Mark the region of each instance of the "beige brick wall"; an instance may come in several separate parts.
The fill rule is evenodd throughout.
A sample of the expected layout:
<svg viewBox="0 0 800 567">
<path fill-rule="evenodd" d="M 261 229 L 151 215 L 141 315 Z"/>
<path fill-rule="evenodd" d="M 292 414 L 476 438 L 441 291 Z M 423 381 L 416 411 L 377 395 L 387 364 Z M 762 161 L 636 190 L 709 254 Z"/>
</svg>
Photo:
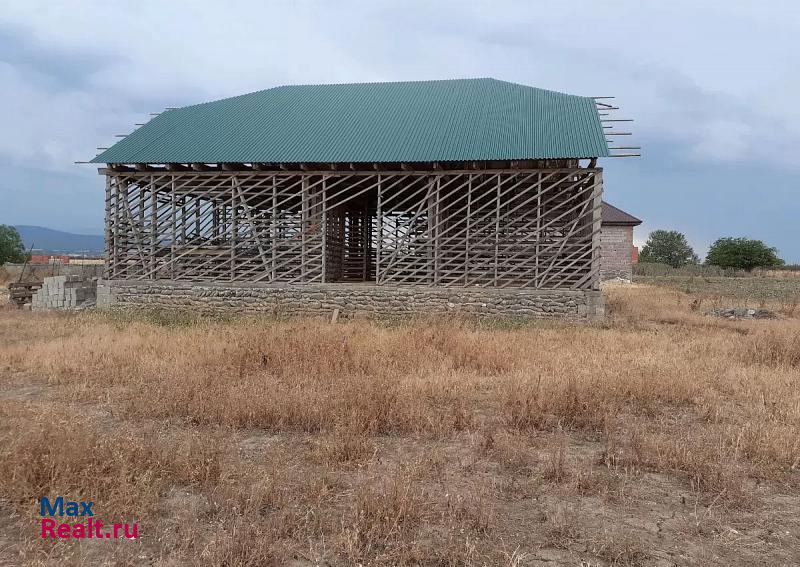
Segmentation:
<svg viewBox="0 0 800 567">
<path fill-rule="evenodd" d="M 632 261 L 633 227 L 625 226 L 610 226 L 604 225 L 601 229 L 600 239 L 601 255 L 601 280 L 620 278 L 630 280 L 632 276 Z"/>
</svg>

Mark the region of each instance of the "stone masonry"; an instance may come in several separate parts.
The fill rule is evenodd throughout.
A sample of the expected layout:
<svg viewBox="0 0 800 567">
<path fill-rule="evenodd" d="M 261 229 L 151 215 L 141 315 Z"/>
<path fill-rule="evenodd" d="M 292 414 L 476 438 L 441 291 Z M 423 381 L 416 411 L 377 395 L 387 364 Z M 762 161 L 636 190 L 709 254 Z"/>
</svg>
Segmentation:
<svg viewBox="0 0 800 567">
<path fill-rule="evenodd" d="M 632 272 L 633 226 L 604 225 L 601 227 L 600 239 L 601 259 L 600 264 L 602 281 L 614 279 L 632 280 Z"/>
<path fill-rule="evenodd" d="M 310 284 L 300 285 L 213 283 L 208 282 L 107 280 L 98 284 L 97 307 L 174 309 L 206 313 L 223 312 L 281 315 L 330 315 L 337 308 L 343 316 L 367 314 L 390 316 L 436 313 L 472 314 L 482 317 L 520 317 L 574 319 L 594 319 L 604 316 L 603 299 L 600 291 L 461 288 L 390 287 L 364 284 Z"/>
<path fill-rule="evenodd" d="M 37 311 L 55 309 L 72 309 L 81 308 L 95 303 L 97 282 L 96 278 L 84 278 L 78 275 L 62 275 L 44 278 L 42 287 L 33 294 L 31 305 L 31 309 Z"/>
</svg>

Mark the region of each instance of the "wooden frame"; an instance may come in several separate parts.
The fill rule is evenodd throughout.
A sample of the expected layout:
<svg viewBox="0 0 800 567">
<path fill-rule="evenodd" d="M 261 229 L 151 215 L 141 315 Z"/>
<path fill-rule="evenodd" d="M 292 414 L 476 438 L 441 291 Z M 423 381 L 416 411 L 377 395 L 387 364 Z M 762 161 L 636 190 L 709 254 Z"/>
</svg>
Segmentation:
<svg viewBox="0 0 800 567">
<path fill-rule="evenodd" d="M 204 171 L 133 168 L 106 169 L 106 247 L 108 279 L 161 279 L 265 283 L 370 282 L 380 285 L 417 285 L 451 287 L 511 287 L 545 289 L 599 289 L 599 237 L 602 172 L 599 168 L 495 169 L 368 171 L 239 170 L 234 168 Z"/>
</svg>

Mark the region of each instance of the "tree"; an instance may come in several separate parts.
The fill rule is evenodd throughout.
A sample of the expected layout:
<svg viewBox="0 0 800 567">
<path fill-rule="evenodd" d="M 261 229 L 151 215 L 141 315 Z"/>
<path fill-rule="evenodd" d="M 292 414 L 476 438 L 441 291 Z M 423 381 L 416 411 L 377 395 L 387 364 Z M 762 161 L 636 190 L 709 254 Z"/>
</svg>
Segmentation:
<svg viewBox="0 0 800 567">
<path fill-rule="evenodd" d="M 763 241 L 745 238 L 723 237 L 714 242 L 709 249 L 705 262 L 706 264 L 719 266 L 725 268 L 735 268 L 749 270 L 758 267 L 771 267 L 784 265 L 784 261 L 778 257 L 776 248 L 767 246 Z"/>
<path fill-rule="evenodd" d="M 656 230 L 651 232 L 646 243 L 639 256 L 639 262 L 662 263 L 675 267 L 698 263 L 699 259 L 683 234 L 676 231 Z"/>
<path fill-rule="evenodd" d="M 23 262 L 27 257 L 22 240 L 18 232 L 14 227 L 6 225 L 0 225 L 0 266 L 7 262 Z"/>
</svg>

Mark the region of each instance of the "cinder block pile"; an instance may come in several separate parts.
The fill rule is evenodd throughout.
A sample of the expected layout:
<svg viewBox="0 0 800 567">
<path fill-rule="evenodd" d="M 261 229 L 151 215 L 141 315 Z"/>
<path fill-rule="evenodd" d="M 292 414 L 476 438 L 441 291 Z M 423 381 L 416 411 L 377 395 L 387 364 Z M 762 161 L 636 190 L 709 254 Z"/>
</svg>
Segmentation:
<svg viewBox="0 0 800 567">
<path fill-rule="evenodd" d="M 63 275 L 44 278 L 42 287 L 33 295 L 31 308 L 33 310 L 68 309 L 82 308 L 94 304 L 96 300 L 96 294 L 97 282 L 96 278 L 85 278 L 79 275 Z"/>
</svg>

